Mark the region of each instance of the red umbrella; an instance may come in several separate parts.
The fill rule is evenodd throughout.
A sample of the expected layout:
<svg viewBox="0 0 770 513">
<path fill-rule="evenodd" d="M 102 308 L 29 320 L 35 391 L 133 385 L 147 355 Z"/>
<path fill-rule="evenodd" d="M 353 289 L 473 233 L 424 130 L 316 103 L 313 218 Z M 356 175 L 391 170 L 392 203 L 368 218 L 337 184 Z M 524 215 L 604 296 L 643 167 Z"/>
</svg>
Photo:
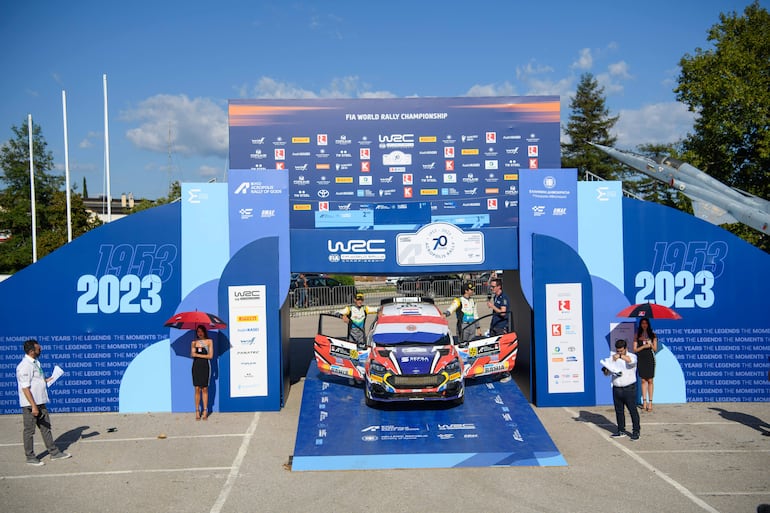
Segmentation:
<svg viewBox="0 0 770 513">
<path fill-rule="evenodd" d="M 682 318 L 677 312 L 670 308 L 665 306 L 653 303 L 642 303 L 640 304 L 630 305 L 616 314 L 616 317 L 641 318 L 656 319 L 665 319 L 676 320 Z"/>
<path fill-rule="evenodd" d="M 203 312 L 197 311 L 180 312 L 176 314 L 164 323 L 164 326 L 179 329 L 195 329 L 199 326 L 204 326 L 209 330 L 217 330 L 226 328 L 226 324 L 222 319 L 215 315 L 210 313 Z"/>
</svg>

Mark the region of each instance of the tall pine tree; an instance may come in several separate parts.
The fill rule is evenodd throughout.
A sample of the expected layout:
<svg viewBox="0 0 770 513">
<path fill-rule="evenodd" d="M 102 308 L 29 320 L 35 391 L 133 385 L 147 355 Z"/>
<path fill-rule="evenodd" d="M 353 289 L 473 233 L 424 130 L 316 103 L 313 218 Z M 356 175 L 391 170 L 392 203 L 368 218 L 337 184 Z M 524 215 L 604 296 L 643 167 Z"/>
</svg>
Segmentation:
<svg viewBox="0 0 770 513">
<path fill-rule="evenodd" d="M 562 153 L 561 168 L 577 168 L 580 173 L 588 171 L 607 180 L 617 179 L 619 167 L 606 155 L 587 143 L 591 142 L 612 147 L 617 139 L 610 135 L 610 131 L 618 120 L 618 116 L 610 117 L 605 103 L 604 88 L 599 86 L 597 81 L 591 73 L 586 73 L 581 76 L 575 95 L 570 102 L 571 113 L 564 131 L 569 141 L 561 145 Z"/>
</svg>

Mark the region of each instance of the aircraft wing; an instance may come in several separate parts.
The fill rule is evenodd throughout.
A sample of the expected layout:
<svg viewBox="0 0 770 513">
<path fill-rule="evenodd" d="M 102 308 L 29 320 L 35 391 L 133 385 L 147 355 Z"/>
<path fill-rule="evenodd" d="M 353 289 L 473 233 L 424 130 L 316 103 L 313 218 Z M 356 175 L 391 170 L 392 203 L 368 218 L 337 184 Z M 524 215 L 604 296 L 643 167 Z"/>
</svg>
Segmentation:
<svg viewBox="0 0 770 513">
<path fill-rule="evenodd" d="M 692 204 L 695 216 L 708 222 L 715 225 L 730 224 L 738 222 L 730 213 L 723 209 L 704 200 L 694 198 L 689 196 L 692 201 Z"/>
</svg>

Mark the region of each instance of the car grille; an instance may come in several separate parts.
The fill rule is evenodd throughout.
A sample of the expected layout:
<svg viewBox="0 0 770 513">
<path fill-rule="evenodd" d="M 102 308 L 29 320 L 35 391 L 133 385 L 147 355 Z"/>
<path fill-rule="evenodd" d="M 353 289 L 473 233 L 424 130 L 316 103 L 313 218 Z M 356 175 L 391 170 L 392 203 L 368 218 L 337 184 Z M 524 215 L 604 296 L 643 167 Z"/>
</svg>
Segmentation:
<svg viewBox="0 0 770 513">
<path fill-rule="evenodd" d="M 423 388 L 436 387 L 440 385 L 444 382 L 444 376 L 440 375 L 416 375 L 412 376 L 396 375 L 392 375 L 387 378 L 388 384 L 397 389 Z"/>
</svg>

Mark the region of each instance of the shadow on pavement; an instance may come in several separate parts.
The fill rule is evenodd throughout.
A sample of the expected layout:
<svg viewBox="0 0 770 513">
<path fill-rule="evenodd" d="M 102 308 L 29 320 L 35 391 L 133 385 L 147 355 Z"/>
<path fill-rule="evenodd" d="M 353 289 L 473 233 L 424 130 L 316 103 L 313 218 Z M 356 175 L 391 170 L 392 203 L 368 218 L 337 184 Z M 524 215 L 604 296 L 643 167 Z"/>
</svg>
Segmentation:
<svg viewBox="0 0 770 513">
<path fill-rule="evenodd" d="M 727 420 L 745 425 L 760 432 L 764 436 L 770 436 L 770 424 L 762 420 L 755 416 L 739 412 L 729 411 L 722 408 L 714 407 L 710 407 L 709 409 L 718 412 L 721 417 Z"/>
</svg>

